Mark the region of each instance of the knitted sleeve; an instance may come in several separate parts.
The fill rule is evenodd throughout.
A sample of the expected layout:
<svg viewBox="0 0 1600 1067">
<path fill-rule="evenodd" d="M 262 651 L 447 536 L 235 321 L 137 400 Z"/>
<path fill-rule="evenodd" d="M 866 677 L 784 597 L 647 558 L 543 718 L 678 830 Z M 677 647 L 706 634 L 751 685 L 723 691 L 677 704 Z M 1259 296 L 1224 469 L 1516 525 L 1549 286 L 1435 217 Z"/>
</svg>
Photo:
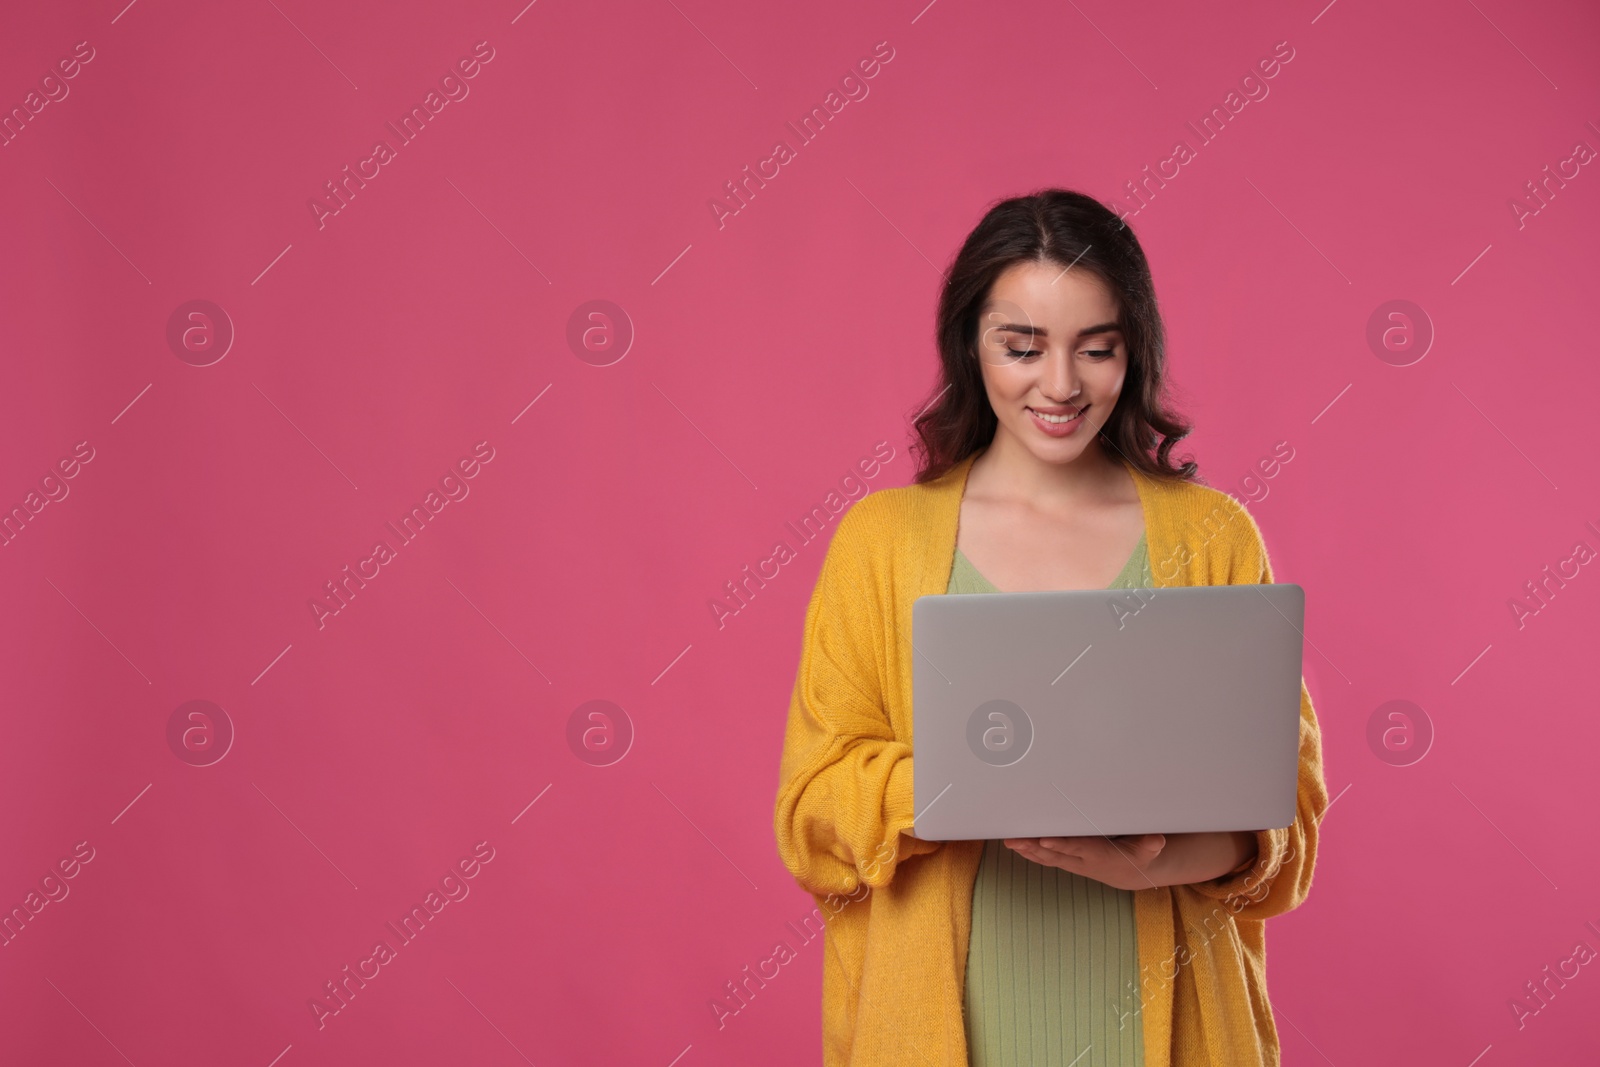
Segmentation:
<svg viewBox="0 0 1600 1067">
<path fill-rule="evenodd" d="M 852 892 L 862 883 L 875 887 L 888 884 L 901 860 L 936 849 L 940 844 L 910 836 L 913 821 L 911 745 L 895 737 L 886 712 L 883 667 L 887 612 L 893 609 L 871 578 L 867 539 L 874 534 L 862 500 L 850 509 L 836 527 L 806 612 L 799 666 L 791 696 L 781 761 L 774 824 L 779 856 L 801 886 L 817 894 Z"/>
<path fill-rule="evenodd" d="M 1310 890 L 1317 849 L 1319 824 L 1330 802 L 1324 778 L 1319 724 L 1303 677 L 1300 686 L 1299 763 L 1295 820 L 1289 827 L 1256 831 L 1258 853 L 1254 864 L 1243 871 L 1183 887 L 1210 898 L 1224 902 L 1238 919 L 1264 919 L 1291 911 L 1305 900 Z M 1231 498 L 1230 527 L 1236 523 L 1237 537 L 1228 539 L 1235 547 L 1228 569 L 1228 584 L 1272 584 L 1272 568 L 1259 529 L 1246 509 Z"/>
</svg>

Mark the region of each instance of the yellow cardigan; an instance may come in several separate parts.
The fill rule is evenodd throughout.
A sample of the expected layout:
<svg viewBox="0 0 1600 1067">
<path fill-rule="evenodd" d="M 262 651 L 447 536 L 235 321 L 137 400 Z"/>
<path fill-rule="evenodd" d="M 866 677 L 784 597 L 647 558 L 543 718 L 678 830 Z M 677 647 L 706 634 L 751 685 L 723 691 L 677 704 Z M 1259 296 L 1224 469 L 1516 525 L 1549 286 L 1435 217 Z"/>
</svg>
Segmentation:
<svg viewBox="0 0 1600 1067">
<path fill-rule="evenodd" d="M 813 895 L 826 926 L 822 1007 L 824 1067 L 967 1067 L 962 995 L 971 923 L 971 896 L 983 841 L 928 842 L 909 835 L 913 822 L 911 617 L 916 597 L 944 593 L 953 562 L 960 502 L 974 455 L 934 482 L 872 491 L 840 517 L 805 615 L 802 650 L 786 728 L 774 818 L 778 853 L 798 883 Z M 1146 1067 L 1277 1067 L 1279 1040 L 1265 988 L 1264 920 L 1301 905 L 1311 886 L 1320 820 L 1329 803 L 1322 765 L 1319 725 L 1302 678 L 1297 809 L 1292 827 L 1257 831 L 1257 861 L 1242 872 L 1201 883 L 1135 890 L 1141 1009 Z M 1139 490 L 1154 581 L 1159 586 L 1271 583 L 1273 575 L 1259 529 L 1242 504 L 1218 490 L 1192 482 L 1151 476 L 1127 465 Z"/>
</svg>

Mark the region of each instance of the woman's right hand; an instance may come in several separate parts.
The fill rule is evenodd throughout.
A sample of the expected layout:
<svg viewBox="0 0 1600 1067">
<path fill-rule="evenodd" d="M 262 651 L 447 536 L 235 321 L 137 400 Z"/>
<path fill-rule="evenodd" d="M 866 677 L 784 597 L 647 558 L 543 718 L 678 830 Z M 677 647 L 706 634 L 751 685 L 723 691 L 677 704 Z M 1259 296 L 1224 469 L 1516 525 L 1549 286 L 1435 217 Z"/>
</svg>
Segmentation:
<svg viewBox="0 0 1600 1067">
<path fill-rule="evenodd" d="M 1085 836 L 1005 839 L 1004 843 L 1026 858 L 1042 865 L 1053 866 L 1119 889 L 1133 890 L 1149 888 L 1156 885 L 1147 871 L 1160 855 L 1166 843 L 1165 834 Z"/>
</svg>

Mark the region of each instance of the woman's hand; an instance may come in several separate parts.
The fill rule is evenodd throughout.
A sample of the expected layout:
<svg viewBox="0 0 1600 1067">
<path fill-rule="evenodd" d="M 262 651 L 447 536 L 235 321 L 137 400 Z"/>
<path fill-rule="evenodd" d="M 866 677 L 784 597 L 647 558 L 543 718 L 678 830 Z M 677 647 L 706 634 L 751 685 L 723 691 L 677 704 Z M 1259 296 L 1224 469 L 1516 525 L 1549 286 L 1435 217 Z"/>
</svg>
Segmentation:
<svg viewBox="0 0 1600 1067">
<path fill-rule="evenodd" d="M 1120 889 L 1135 890 L 1194 883 L 1224 877 L 1254 857 L 1257 851 L 1256 834 L 1247 831 L 1162 834 L 1004 839 L 1006 845 L 1033 862 L 1057 867 Z"/>
<path fill-rule="evenodd" d="M 1006 845 L 1033 862 L 1066 870 L 1119 889 L 1132 890 L 1146 889 L 1163 884 L 1152 877 L 1151 868 L 1166 846 L 1166 836 L 1161 834 L 1144 835 L 1052 837 L 1003 840 Z"/>
</svg>

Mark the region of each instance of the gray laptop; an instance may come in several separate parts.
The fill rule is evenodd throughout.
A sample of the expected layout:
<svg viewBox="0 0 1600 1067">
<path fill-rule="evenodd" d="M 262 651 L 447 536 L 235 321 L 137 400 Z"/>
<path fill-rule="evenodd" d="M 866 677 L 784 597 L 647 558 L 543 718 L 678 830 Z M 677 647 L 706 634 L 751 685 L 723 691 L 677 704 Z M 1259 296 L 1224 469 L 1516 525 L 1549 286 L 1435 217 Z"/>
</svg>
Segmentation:
<svg viewBox="0 0 1600 1067">
<path fill-rule="evenodd" d="M 1254 830 L 1291 826 L 1296 813 L 1304 590 L 1294 583 L 921 596 L 912 607 L 914 837 L 930 840 Z"/>
</svg>

